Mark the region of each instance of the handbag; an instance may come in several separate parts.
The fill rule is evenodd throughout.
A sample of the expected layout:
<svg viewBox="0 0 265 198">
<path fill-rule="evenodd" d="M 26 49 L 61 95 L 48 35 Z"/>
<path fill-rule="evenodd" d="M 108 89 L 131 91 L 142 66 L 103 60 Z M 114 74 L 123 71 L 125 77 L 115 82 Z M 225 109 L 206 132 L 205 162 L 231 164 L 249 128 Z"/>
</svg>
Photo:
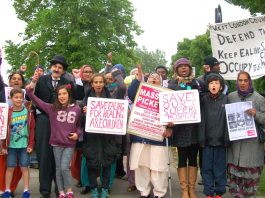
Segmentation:
<svg viewBox="0 0 265 198">
<path fill-rule="evenodd" d="M 264 125 L 260 124 L 258 124 L 258 128 L 257 126 L 258 132 L 257 130 L 258 136 L 260 143 L 265 143 L 265 129 Z"/>
</svg>

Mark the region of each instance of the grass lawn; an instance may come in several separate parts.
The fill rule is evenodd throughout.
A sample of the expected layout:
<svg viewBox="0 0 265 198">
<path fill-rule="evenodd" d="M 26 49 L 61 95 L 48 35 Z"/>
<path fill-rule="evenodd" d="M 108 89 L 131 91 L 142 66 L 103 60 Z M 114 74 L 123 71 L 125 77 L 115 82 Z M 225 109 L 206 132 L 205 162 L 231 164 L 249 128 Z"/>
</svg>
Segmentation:
<svg viewBox="0 0 265 198">
<path fill-rule="evenodd" d="M 262 197 L 265 196 L 265 167 L 264 165 L 263 172 L 260 182 L 259 187 L 259 191 L 258 195 Z"/>
</svg>

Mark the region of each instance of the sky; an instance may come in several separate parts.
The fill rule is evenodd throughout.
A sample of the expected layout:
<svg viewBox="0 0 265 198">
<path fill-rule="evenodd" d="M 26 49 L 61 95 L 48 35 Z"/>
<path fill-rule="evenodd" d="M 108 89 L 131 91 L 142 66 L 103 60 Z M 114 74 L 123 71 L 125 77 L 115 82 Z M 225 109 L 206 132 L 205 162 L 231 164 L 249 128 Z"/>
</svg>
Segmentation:
<svg viewBox="0 0 265 198">
<path fill-rule="evenodd" d="M 140 36 L 135 38 L 136 41 L 139 47 L 145 46 L 149 52 L 158 49 L 165 52 L 167 61 L 169 62 L 172 55 L 176 53 L 177 49 L 177 43 L 181 41 L 185 38 L 193 39 L 197 35 L 203 34 L 206 32 L 208 24 L 214 24 L 215 16 L 215 9 L 219 4 L 222 8 L 223 22 L 245 19 L 251 16 L 249 12 L 238 7 L 227 3 L 223 0 L 204 0 L 200 1 L 196 0 L 130 0 L 135 8 L 136 10 L 134 15 L 134 19 L 142 29 L 145 32 Z M 0 13 L 1 30 L 0 31 L 0 47 L 4 46 L 5 40 L 11 40 L 18 44 L 22 39 L 17 35 L 24 31 L 25 23 L 17 18 L 14 8 L 12 6 L 12 1 L 8 0 L 1 0 Z M 5 73 L 8 64 L 4 58 L 2 65 L 2 74 Z M 3 79 L 7 79 L 5 75 Z"/>
</svg>

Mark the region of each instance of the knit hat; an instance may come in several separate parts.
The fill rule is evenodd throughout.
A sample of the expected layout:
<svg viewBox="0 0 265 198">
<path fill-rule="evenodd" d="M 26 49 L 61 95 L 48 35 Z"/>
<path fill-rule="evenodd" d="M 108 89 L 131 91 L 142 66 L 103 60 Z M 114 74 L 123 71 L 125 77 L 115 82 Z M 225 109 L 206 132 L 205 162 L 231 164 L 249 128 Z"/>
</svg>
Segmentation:
<svg viewBox="0 0 265 198">
<path fill-rule="evenodd" d="M 52 60 L 50 60 L 51 65 L 57 64 L 58 63 L 62 65 L 65 72 L 67 69 L 68 65 L 65 58 L 61 55 L 57 55 L 55 56 L 54 56 Z"/>
<path fill-rule="evenodd" d="M 174 71 L 176 71 L 179 66 L 182 65 L 188 65 L 192 70 L 191 62 L 186 58 L 182 58 L 178 59 L 175 63 L 173 67 Z"/>
<path fill-rule="evenodd" d="M 204 65 L 209 65 L 211 67 L 215 67 L 213 66 L 217 65 L 221 63 L 214 57 L 209 56 L 205 58 L 204 61 Z"/>
<path fill-rule="evenodd" d="M 126 72 L 124 66 L 121 64 L 117 64 L 113 66 L 112 70 L 116 69 L 115 68 L 121 71 L 122 73 L 123 78 L 124 80 L 126 76 Z"/>
<path fill-rule="evenodd" d="M 213 81 L 218 79 L 220 82 L 222 89 L 220 91 L 222 92 L 225 87 L 224 85 L 224 81 L 223 77 L 219 74 L 214 72 L 212 72 L 208 74 L 206 78 L 207 86 L 208 86 L 210 81 Z"/>
</svg>

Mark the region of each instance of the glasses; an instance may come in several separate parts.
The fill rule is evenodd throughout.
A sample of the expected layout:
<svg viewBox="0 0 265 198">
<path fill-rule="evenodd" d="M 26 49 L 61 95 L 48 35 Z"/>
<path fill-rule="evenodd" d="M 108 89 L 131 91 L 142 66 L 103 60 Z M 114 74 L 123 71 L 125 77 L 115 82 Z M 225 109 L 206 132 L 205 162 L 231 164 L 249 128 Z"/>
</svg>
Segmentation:
<svg viewBox="0 0 265 198">
<path fill-rule="evenodd" d="M 91 71 L 85 71 L 82 73 L 94 73 Z"/>
</svg>

